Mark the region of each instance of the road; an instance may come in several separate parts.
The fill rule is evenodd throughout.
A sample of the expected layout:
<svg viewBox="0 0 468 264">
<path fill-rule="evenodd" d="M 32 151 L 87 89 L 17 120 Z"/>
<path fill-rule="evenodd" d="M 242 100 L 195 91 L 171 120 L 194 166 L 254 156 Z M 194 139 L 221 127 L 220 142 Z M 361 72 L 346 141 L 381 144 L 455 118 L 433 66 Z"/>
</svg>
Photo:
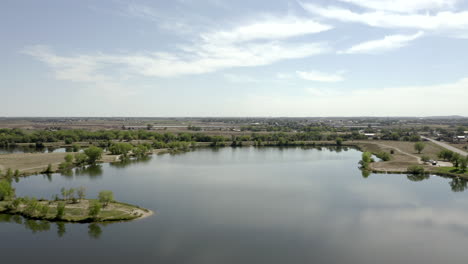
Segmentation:
<svg viewBox="0 0 468 264">
<path fill-rule="evenodd" d="M 460 149 L 454 147 L 450 145 L 443 142 L 438 141 L 433 139 L 422 136 L 420 137 L 427 140 L 428 140 L 433 143 L 438 145 L 451 151 L 458 153 L 463 156 L 468 156 L 468 152 L 466 152 Z"/>
</svg>

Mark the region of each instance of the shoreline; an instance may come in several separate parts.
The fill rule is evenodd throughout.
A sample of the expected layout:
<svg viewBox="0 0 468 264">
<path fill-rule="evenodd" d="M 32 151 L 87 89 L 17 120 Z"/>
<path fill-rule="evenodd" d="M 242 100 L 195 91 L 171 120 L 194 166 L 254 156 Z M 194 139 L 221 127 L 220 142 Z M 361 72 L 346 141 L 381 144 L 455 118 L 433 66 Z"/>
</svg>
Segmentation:
<svg viewBox="0 0 468 264">
<path fill-rule="evenodd" d="M 25 204 L 21 204 L 15 209 L 9 208 L 10 202 L 2 201 L 0 209 L 0 214 L 19 215 L 27 219 L 34 220 L 38 220 L 52 222 L 81 223 L 100 223 L 125 222 L 143 219 L 148 217 L 154 215 L 154 211 L 134 205 L 118 202 L 110 202 L 107 206 L 102 208 L 96 218 L 90 217 L 87 213 L 89 209 L 89 203 L 94 199 L 84 199 L 76 204 L 69 203 L 65 205 L 64 214 L 62 217 L 57 217 L 56 215 L 57 206 L 58 202 L 54 202 L 45 200 L 37 202 L 43 206 L 47 206 L 49 209 L 45 216 L 33 213 L 26 213 L 27 207 Z"/>
<path fill-rule="evenodd" d="M 291 142 L 286 146 L 278 146 L 273 142 L 264 142 L 263 146 L 257 147 L 351 147 L 356 148 L 361 151 L 367 151 L 373 153 L 395 151 L 392 155 L 392 160 L 383 162 L 384 161 L 375 162 L 371 163 L 370 171 L 376 173 L 408 173 L 407 168 L 412 165 L 419 165 L 423 166 L 426 172 L 442 176 L 459 177 L 468 179 L 468 175 L 437 171 L 437 167 L 426 165 L 421 162 L 421 156 L 425 154 L 410 153 L 410 150 L 402 150 L 400 145 L 407 147 L 415 142 L 395 141 L 351 140 L 342 142 L 340 146 L 334 141 L 313 141 Z M 25 176 L 42 174 L 49 164 L 52 164 L 52 173 L 61 173 L 57 166 L 63 161 L 63 157 L 67 154 L 74 154 L 74 152 L 67 152 L 63 153 L 26 153 L 0 154 L 0 168 L 4 173 L 8 168 L 19 169 L 21 176 Z M 251 141 L 242 142 L 242 145 L 231 146 L 233 142 L 226 141 L 222 146 L 211 146 L 207 143 L 199 141 L 193 149 L 206 147 L 210 148 L 229 147 L 246 147 L 255 146 L 255 143 Z M 120 162 L 119 155 L 104 154 L 98 164 Z M 184 152 L 186 150 L 154 149 L 150 154 L 160 154 Z M 444 149 L 430 142 L 425 143 L 434 151 Z M 38 166 L 23 168 L 30 159 L 36 159 L 33 163 Z M 10 160 L 13 164 L 7 164 Z M 433 157 L 435 153 L 431 153 Z"/>
</svg>

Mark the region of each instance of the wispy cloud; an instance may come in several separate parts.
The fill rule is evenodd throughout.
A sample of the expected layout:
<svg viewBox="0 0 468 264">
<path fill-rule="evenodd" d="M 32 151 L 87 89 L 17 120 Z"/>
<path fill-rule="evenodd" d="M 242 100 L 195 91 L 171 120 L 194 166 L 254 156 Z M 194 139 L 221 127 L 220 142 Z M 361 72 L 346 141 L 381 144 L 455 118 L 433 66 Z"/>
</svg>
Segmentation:
<svg viewBox="0 0 468 264">
<path fill-rule="evenodd" d="M 419 11 L 435 10 L 442 9 L 453 9 L 459 0 L 339 0 L 339 1 L 356 5 L 366 8 L 376 10 L 385 11 L 400 12 L 411 13 Z"/>
<path fill-rule="evenodd" d="M 356 54 L 361 53 L 374 54 L 386 51 L 394 50 L 405 46 L 409 44 L 409 42 L 413 41 L 423 36 L 425 34 L 421 31 L 417 33 L 412 35 L 394 35 L 386 36 L 382 39 L 368 41 L 355 45 L 348 49 L 343 51 L 339 51 L 338 53 L 347 54 Z"/>
<path fill-rule="evenodd" d="M 310 21 L 297 18 L 276 18 L 270 17 L 270 20 L 253 23 L 228 30 L 215 31 L 202 34 L 188 44 L 179 44 L 176 52 L 155 52 L 116 54 L 84 54 L 69 56 L 61 56 L 46 48 L 39 46 L 26 48 L 25 53 L 33 56 L 44 62 L 54 69 L 58 79 L 90 81 L 110 77 L 102 73 L 102 69 L 113 70 L 117 68 L 129 74 L 153 77 L 172 77 L 190 74 L 200 74 L 213 72 L 223 69 L 237 67 L 250 67 L 268 65 L 282 60 L 302 58 L 324 53 L 330 50 L 325 43 L 299 43 L 284 40 L 291 37 L 320 32 L 331 28 L 331 27 Z"/>
<path fill-rule="evenodd" d="M 313 21 L 314 20 L 290 16 L 291 17 L 278 18 L 271 17 L 262 21 L 255 22 L 245 25 L 239 26 L 233 29 L 226 31 L 217 31 L 200 35 L 205 42 L 214 43 L 237 43 L 255 40 L 276 40 L 299 36 L 326 31 L 332 29 L 333 27 L 329 25 L 323 24 Z"/>
<path fill-rule="evenodd" d="M 310 71 L 306 72 L 302 71 L 297 71 L 296 74 L 302 79 L 311 81 L 324 82 L 340 82 L 344 80 L 344 77 L 342 76 L 342 72 L 330 74 L 331 73 L 327 73 L 316 71 Z"/>
<path fill-rule="evenodd" d="M 334 6 L 324 7 L 309 3 L 301 3 L 302 7 L 311 14 L 318 15 L 325 18 L 333 19 L 344 22 L 351 22 L 360 23 L 375 27 L 388 28 L 409 28 L 425 30 L 462 30 L 466 31 L 468 28 L 468 11 L 452 12 L 454 11 L 440 11 L 433 14 L 425 13 L 426 14 L 412 13 L 397 13 L 378 10 L 359 13 L 352 10 Z"/>
</svg>

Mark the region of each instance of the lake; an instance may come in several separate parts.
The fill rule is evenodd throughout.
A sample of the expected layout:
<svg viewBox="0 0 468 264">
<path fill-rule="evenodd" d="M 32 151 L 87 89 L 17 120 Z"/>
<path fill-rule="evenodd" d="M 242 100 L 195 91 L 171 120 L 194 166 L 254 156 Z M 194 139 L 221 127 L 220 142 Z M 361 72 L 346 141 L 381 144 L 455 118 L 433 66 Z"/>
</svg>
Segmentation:
<svg viewBox="0 0 468 264">
<path fill-rule="evenodd" d="M 112 190 L 117 200 L 134 204 L 153 210 L 156 214 L 151 217 L 131 222 L 101 225 L 44 223 L 39 221 L 26 221 L 18 217 L 0 216 L 0 248 L 2 263 L 190 263 L 198 264 L 243 263 L 365 263 L 373 264 L 416 263 L 466 263 L 468 256 L 468 197 L 466 181 L 435 176 L 416 176 L 381 174 L 363 175 L 358 168 L 361 152 L 354 150 L 244 147 L 240 148 L 201 149 L 176 155 L 156 155 L 146 160 L 124 164 L 104 164 L 65 175 L 55 174 L 49 176 L 39 175 L 23 178 L 14 184 L 18 194 L 48 198 L 60 192 L 60 188 L 85 186 L 89 197 L 95 197 L 100 190 Z"/>
</svg>

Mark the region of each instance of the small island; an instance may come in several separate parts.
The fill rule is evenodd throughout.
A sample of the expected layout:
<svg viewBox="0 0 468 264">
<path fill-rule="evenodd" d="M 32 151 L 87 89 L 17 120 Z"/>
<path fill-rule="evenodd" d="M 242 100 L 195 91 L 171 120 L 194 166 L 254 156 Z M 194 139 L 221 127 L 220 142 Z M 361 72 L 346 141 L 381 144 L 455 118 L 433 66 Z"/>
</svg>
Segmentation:
<svg viewBox="0 0 468 264">
<path fill-rule="evenodd" d="M 3 179 L 0 183 L 0 213 L 15 215 L 20 215 L 26 218 L 36 220 L 88 223 L 126 221 L 147 217 L 154 213 L 150 210 L 142 208 L 137 206 L 115 201 L 112 191 L 101 191 L 97 199 L 85 199 L 85 187 L 67 189 L 62 188 L 61 192 L 62 196 L 61 198 L 57 195 L 51 200 L 40 199 L 25 197 L 15 197 L 15 190 L 11 187 L 11 183 Z"/>
</svg>

